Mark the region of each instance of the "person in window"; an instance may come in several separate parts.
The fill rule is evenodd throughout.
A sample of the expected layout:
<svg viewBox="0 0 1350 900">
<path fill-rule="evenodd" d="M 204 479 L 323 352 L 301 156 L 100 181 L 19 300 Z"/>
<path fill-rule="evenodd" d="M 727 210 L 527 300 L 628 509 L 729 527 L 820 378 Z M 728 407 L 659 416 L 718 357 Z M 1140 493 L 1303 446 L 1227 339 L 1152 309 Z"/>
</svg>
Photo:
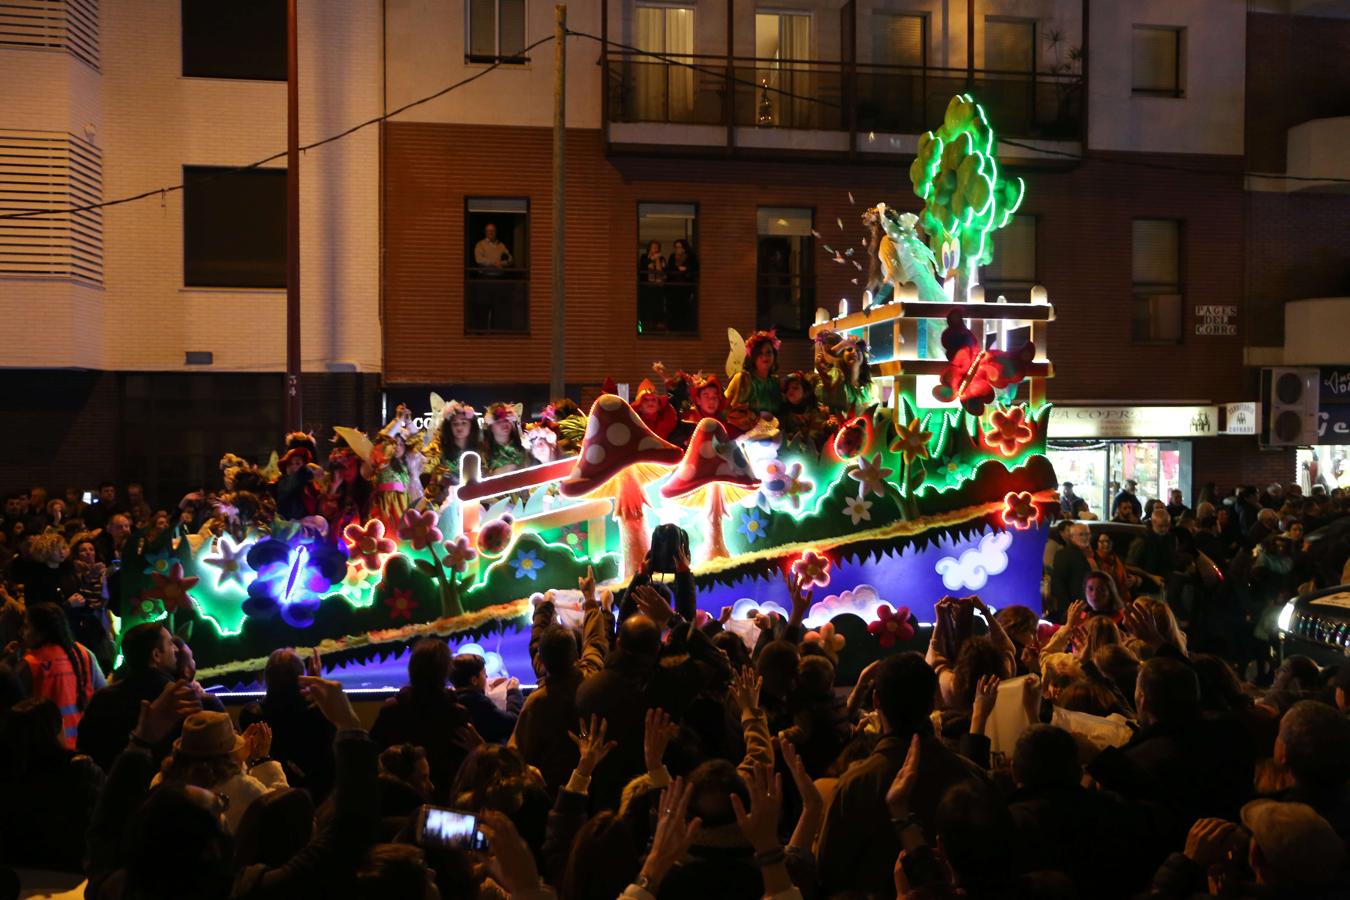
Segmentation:
<svg viewBox="0 0 1350 900">
<path fill-rule="evenodd" d="M 694 331 L 696 327 L 695 285 L 697 281 L 697 261 L 687 241 L 677 238 L 672 245 L 672 251 L 665 264 L 667 325 L 671 331 Z"/>
<path fill-rule="evenodd" d="M 666 279 L 666 259 L 661 252 L 661 242 L 653 240 L 648 242 L 646 251 L 639 256 L 638 263 L 639 298 L 639 331 L 666 331 L 669 327 L 667 319 L 666 299 L 663 286 Z"/>
<path fill-rule="evenodd" d="M 505 244 L 497 239 L 497 230 L 495 224 L 489 222 L 484 228 L 484 238 L 477 242 L 474 251 L 475 263 L 480 269 L 482 274 L 495 276 L 502 274 L 502 270 L 510 266 L 513 260 L 512 254 Z"/>
</svg>

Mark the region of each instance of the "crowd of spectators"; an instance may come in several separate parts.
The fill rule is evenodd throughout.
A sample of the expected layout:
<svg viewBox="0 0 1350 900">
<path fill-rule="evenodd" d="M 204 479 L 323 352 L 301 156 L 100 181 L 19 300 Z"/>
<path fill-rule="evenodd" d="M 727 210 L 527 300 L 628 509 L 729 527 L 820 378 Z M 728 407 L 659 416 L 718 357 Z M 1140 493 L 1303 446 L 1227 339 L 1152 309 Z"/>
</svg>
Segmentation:
<svg viewBox="0 0 1350 900">
<path fill-rule="evenodd" d="M 120 635 L 121 667 L 111 671 L 106 586 L 128 541 L 152 540 L 169 518 L 108 488 L 88 509 L 34 495 L 6 504 L 0 628 L 0 781 L 9 814 L 0 818 L 0 866 L 74 872 L 89 898 L 279 897 L 464 898 L 1046 898 L 1344 897 L 1350 894 L 1346 847 L 1350 832 L 1350 666 L 1323 668 L 1307 657 L 1274 658 L 1262 622 L 1301 585 L 1338 584 L 1345 559 L 1322 558 L 1309 538 L 1345 512 L 1344 495 L 1244 490 L 1179 510 L 1152 501 L 1144 528 L 1093 534 L 1074 519 L 1059 527 L 1048 558 L 1048 623 L 1027 605 L 991 610 L 977 597 L 941 601 L 926 652 L 896 652 L 867 667 L 853 685 L 839 684 L 835 646 L 803 635 L 811 596 L 790 583 L 791 614 L 758 616 L 753 646 L 718 618 L 701 623 L 686 553 L 676 552 L 673 572 L 655 572 L 650 561 L 630 584 L 612 593 L 583 578 L 581 627 L 565 625 L 547 595 L 535 604 L 530 646 L 537 688 L 492 682 L 479 656 L 453 654 L 441 639 L 414 645 L 403 690 L 363 717 L 317 659 L 278 649 L 265 664 L 265 698 L 230 715 L 194 681 L 190 647 L 153 622 Z M 429 804 L 467 812 L 477 824 L 461 843 L 430 827 Z M 1112 517 L 1137 527 L 1133 508 Z"/>
</svg>

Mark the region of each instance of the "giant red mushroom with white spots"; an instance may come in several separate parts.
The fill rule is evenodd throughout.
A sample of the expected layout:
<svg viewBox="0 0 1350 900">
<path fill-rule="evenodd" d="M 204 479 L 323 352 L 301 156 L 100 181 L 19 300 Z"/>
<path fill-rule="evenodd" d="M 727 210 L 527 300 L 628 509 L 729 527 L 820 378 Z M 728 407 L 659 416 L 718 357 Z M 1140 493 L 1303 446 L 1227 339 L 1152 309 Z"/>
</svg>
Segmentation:
<svg viewBox="0 0 1350 900">
<path fill-rule="evenodd" d="M 744 455 L 721 422 L 711 418 L 704 418 L 697 425 L 684 457 L 674 475 L 661 489 L 662 496 L 690 506 L 704 506 L 709 526 L 706 555 L 708 559 L 724 558 L 729 555 L 723 536 L 723 520 L 728 502 L 734 503 L 759 486 L 759 480 L 754 476 Z"/>
<path fill-rule="evenodd" d="M 681 450 L 657 436 L 640 420 L 629 404 L 615 394 L 603 394 L 592 406 L 580 452 L 572 472 L 561 484 L 562 495 L 570 497 L 614 497 L 614 514 L 621 527 L 625 574 L 630 576 L 645 559 L 649 546 L 649 538 L 644 519 L 645 497 L 642 486 L 660 477 L 681 459 Z"/>
</svg>

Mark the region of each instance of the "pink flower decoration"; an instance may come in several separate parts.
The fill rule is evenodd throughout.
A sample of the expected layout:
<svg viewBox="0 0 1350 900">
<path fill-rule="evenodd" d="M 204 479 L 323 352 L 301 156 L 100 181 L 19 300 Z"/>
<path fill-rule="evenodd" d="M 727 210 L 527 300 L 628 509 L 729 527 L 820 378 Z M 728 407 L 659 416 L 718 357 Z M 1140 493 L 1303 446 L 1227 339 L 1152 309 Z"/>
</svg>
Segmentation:
<svg viewBox="0 0 1350 900">
<path fill-rule="evenodd" d="M 452 541 L 445 541 L 442 545 L 447 554 L 444 563 L 448 568 L 457 573 L 463 573 L 470 562 L 477 558 L 477 552 L 470 540 L 467 536 L 462 535 Z"/>
<path fill-rule="evenodd" d="M 432 544 L 440 542 L 443 536 L 437 525 L 437 515 L 431 510 L 420 511 L 409 508 L 404 514 L 398 533 L 398 538 L 412 542 L 413 550 L 421 550 Z"/>
<path fill-rule="evenodd" d="M 390 608 L 390 619 L 402 618 L 411 621 L 413 612 L 419 605 L 413 600 L 411 591 L 407 589 L 392 589 L 383 602 Z"/>
<path fill-rule="evenodd" d="M 818 644 L 829 653 L 837 654 L 845 646 L 846 642 L 844 635 L 837 634 L 832 623 L 827 622 L 818 629 L 806 633 L 803 638 L 804 642 Z"/>
<path fill-rule="evenodd" d="M 791 564 L 791 571 L 803 590 L 819 587 L 823 588 L 829 586 L 831 562 L 828 558 L 809 549 L 797 560 Z"/>
<path fill-rule="evenodd" d="M 1021 407 L 1013 407 L 1007 410 L 996 409 L 991 413 L 990 422 L 992 430 L 983 432 L 987 444 L 998 449 L 1005 456 L 1013 456 L 1019 448 L 1031 441 L 1034 436 L 1033 429 L 1025 422 L 1025 410 Z"/>
<path fill-rule="evenodd" d="M 363 526 L 357 523 L 349 524 L 344 531 L 344 537 L 354 554 L 360 556 L 368 569 L 375 570 L 381 566 L 381 557 L 395 552 L 397 546 L 394 540 L 385 537 L 385 526 L 379 519 L 372 519 Z"/>
<path fill-rule="evenodd" d="M 888 606 L 883 605 L 877 608 L 878 619 L 868 624 L 868 632 L 877 637 L 879 645 L 883 648 L 891 648 L 898 642 L 903 642 L 912 639 L 915 633 L 913 625 L 909 622 L 910 614 L 908 607 L 901 607 L 897 610 L 893 610 Z"/>
<path fill-rule="evenodd" d="M 188 592 L 200 581 L 197 577 L 185 576 L 182 564 L 175 561 L 166 576 L 156 572 L 151 574 L 153 585 L 145 594 L 146 597 L 160 600 L 167 612 L 185 608 L 191 608 L 192 600 Z"/>
<path fill-rule="evenodd" d="M 1028 492 L 1009 492 L 1004 499 L 1004 508 L 1002 512 L 1002 519 L 1004 524 L 1020 530 L 1027 530 L 1038 524 L 1040 520 L 1040 512 L 1034 501 L 1033 495 Z"/>
</svg>

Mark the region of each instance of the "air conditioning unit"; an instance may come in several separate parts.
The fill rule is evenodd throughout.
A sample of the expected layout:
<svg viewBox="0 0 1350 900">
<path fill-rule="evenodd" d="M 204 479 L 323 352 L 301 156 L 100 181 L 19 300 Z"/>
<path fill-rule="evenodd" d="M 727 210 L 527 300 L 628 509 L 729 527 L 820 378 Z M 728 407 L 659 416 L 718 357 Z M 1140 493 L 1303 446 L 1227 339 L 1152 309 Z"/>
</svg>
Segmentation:
<svg viewBox="0 0 1350 900">
<path fill-rule="evenodd" d="M 1262 417 L 1261 421 L 1260 444 L 1267 446 L 1304 446 L 1316 444 L 1318 439 L 1319 393 L 1319 368 L 1262 368 L 1261 377 Z"/>
</svg>

